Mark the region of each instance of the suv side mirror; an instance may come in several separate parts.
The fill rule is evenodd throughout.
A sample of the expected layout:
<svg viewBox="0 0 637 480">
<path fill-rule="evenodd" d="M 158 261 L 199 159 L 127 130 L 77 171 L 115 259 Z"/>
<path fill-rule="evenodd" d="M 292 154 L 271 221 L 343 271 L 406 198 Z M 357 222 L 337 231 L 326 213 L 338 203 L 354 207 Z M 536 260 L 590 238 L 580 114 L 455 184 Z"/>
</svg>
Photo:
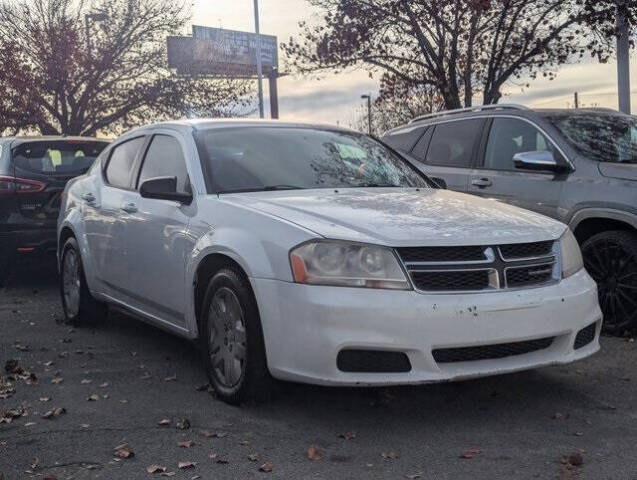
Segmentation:
<svg viewBox="0 0 637 480">
<path fill-rule="evenodd" d="M 514 155 L 513 160 L 516 168 L 520 169 L 546 171 L 560 172 L 565 170 L 565 166 L 559 164 L 551 151 L 530 151 L 528 152 L 521 152 Z"/>
<path fill-rule="evenodd" d="M 170 200 L 186 204 L 190 204 L 193 198 L 192 194 L 177 192 L 177 177 L 158 177 L 145 180 L 140 187 L 140 193 L 142 197 L 146 198 Z"/>
</svg>

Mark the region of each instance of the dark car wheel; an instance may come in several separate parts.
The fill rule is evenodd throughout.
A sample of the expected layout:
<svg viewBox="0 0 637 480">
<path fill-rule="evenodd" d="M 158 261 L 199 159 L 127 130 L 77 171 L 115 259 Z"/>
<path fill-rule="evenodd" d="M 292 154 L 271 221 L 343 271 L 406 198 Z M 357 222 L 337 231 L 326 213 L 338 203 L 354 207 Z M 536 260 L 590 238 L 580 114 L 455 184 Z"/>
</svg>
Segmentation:
<svg viewBox="0 0 637 480">
<path fill-rule="evenodd" d="M 588 239 L 582 246 L 582 250 L 585 266 L 588 272 L 597 283 L 598 287 L 600 305 L 604 314 L 604 328 L 608 333 L 621 334 L 627 329 L 637 327 L 637 233 L 622 231 L 609 231 L 597 234 Z"/>
<path fill-rule="evenodd" d="M 223 268 L 210 279 L 201 310 L 201 321 L 200 340 L 204 363 L 208 377 L 219 398 L 230 404 L 239 404 L 250 400 L 261 401 L 269 399 L 272 386 L 272 379 L 268 371 L 262 330 L 257 305 L 249 283 L 243 274 L 234 268 Z"/>
<path fill-rule="evenodd" d="M 71 237 L 65 242 L 62 252 L 60 267 L 60 288 L 63 311 L 67 322 L 73 324 L 102 320 L 107 315 L 107 309 L 106 305 L 95 300 L 92 296 L 87 286 L 86 282 L 79 248 L 75 239 Z"/>
</svg>

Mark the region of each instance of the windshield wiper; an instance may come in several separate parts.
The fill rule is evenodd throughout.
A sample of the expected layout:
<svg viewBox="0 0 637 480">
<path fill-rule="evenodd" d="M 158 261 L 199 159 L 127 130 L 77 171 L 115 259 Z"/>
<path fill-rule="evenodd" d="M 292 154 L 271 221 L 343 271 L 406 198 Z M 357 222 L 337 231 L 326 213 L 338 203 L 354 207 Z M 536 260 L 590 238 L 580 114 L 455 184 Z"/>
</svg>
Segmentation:
<svg viewBox="0 0 637 480">
<path fill-rule="evenodd" d="M 298 190 L 304 188 L 302 187 L 291 185 L 268 185 L 270 186 L 256 187 L 252 187 L 232 189 L 218 191 L 217 194 L 245 193 L 253 192 L 266 191 L 292 190 Z"/>
<path fill-rule="evenodd" d="M 383 187 L 403 188 L 403 186 L 401 185 L 390 184 L 374 183 L 370 183 L 366 184 L 362 184 L 356 186 L 358 187 L 367 188 L 385 188 Z"/>
</svg>

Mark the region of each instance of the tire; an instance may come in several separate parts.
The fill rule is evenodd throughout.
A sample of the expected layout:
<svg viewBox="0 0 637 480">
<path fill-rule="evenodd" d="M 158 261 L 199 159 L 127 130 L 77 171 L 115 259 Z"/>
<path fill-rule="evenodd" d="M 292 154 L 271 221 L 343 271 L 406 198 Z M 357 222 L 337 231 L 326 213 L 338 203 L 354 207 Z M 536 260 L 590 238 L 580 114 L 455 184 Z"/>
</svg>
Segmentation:
<svg viewBox="0 0 637 480">
<path fill-rule="evenodd" d="M 637 233 L 626 231 L 607 231 L 595 235 L 586 240 L 582 246 L 582 252 L 585 266 L 588 272 L 597 283 L 599 296 L 600 306 L 604 314 L 603 329 L 608 333 L 619 335 L 630 329 L 637 327 Z"/>
<path fill-rule="evenodd" d="M 89 290 L 86 281 L 79 248 L 76 239 L 72 237 L 67 239 L 62 249 L 60 268 L 60 291 L 63 310 L 66 323 L 77 325 L 103 320 L 106 316 L 108 310 L 106 305 L 94 299 Z"/>
<path fill-rule="evenodd" d="M 213 275 L 208 284 L 201 309 L 200 334 L 201 349 L 205 369 L 211 385 L 220 399 L 234 405 L 252 401 L 260 402 L 269 400 L 272 390 L 273 380 L 268 370 L 262 329 L 257 304 L 248 280 L 242 272 L 234 267 L 224 267 Z"/>
</svg>

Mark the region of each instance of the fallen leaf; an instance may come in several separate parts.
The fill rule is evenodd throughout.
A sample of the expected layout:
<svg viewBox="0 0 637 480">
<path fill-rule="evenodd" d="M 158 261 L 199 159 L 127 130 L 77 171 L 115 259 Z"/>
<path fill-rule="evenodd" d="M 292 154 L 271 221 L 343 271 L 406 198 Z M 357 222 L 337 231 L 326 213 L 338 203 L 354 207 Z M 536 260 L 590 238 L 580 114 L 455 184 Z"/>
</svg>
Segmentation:
<svg viewBox="0 0 637 480">
<path fill-rule="evenodd" d="M 381 453 L 382 458 L 386 459 L 387 460 L 394 459 L 398 458 L 398 454 L 393 451 L 387 451 Z"/>
<path fill-rule="evenodd" d="M 185 448 L 190 448 L 195 444 L 194 441 L 190 440 L 186 441 L 181 441 L 177 443 L 178 447 Z"/>
<path fill-rule="evenodd" d="M 313 461 L 317 461 L 322 459 L 322 456 L 317 446 L 316 445 L 312 445 L 308 448 L 307 453 L 307 457 L 308 459 Z"/>
<path fill-rule="evenodd" d="M 351 440 L 356 438 L 356 432 L 354 431 L 348 431 L 346 432 L 345 432 L 338 434 L 339 437 L 347 440 Z"/>
<path fill-rule="evenodd" d="M 223 438 L 227 436 L 227 432 L 218 431 L 212 430 L 200 430 L 200 434 L 208 438 Z"/>
<path fill-rule="evenodd" d="M 408 479 L 413 480 L 418 479 L 422 477 L 422 473 L 420 472 L 416 472 L 418 473 L 411 474 L 407 474 L 404 476 Z"/>
<path fill-rule="evenodd" d="M 270 461 L 265 461 L 259 468 L 259 470 L 266 473 L 270 473 L 272 472 L 274 467 L 272 462 Z"/>
<path fill-rule="evenodd" d="M 157 464 L 153 464 L 151 465 L 146 467 L 146 471 L 151 474 L 160 473 L 166 472 L 167 468 L 161 465 Z"/>
<path fill-rule="evenodd" d="M 99 385 L 100 388 L 105 388 L 109 386 L 109 382 L 105 382 Z"/>
<path fill-rule="evenodd" d="M 186 418 L 179 420 L 176 423 L 175 427 L 178 429 L 185 430 L 189 429 L 191 425 L 189 420 Z"/>
<path fill-rule="evenodd" d="M 227 459 L 227 458 L 219 456 L 219 455 L 213 452 L 211 452 L 209 456 L 215 463 L 222 464 L 228 464 L 229 462 Z"/>
<path fill-rule="evenodd" d="M 577 467 L 581 466 L 584 462 L 583 457 L 581 453 L 575 452 L 570 454 L 563 457 L 562 462 L 569 465 Z"/>
<path fill-rule="evenodd" d="M 92 380 L 90 379 L 83 379 L 82 381 L 81 379 L 81 384 L 88 384 L 92 383 Z"/>
<path fill-rule="evenodd" d="M 175 375 L 167 377 L 164 378 L 164 381 L 168 382 L 175 381 L 177 380 L 177 376 L 175 373 Z"/>
<path fill-rule="evenodd" d="M 167 477 L 171 477 L 176 475 L 176 472 L 163 472 L 159 475 L 162 476 Z"/>
<path fill-rule="evenodd" d="M 57 378 L 53 378 L 51 381 L 52 384 L 58 384 L 64 381 L 62 377 L 55 377 Z"/>
<path fill-rule="evenodd" d="M 248 454 L 247 457 L 250 461 L 257 461 L 259 458 L 260 457 L 258 453 L 250 453 L 252 454 Z"/>
<path fill-rule="evenodd" d="M 48 402 L 52 399 L 49 397 L 40 397 L 39 400 L 41 402 Z"/>
<path fill-rule="evenodd" d="M 134 452 L 129 448 L 126 446 L 121 446 L 120 448 L 116 448 L 114 456 L 118 458 L 126 459 L 134 457 Z"/>
<path fill-rule="evenodd" d="M 481 450 L 476 448 L 472 448 L 464 452 L 460 457 L 460 458 L 467 459 L 471 459 L 480 454 Z"/>
<path fill-rule="evenodd" d="M 188 461 L 178 462 L 178 468 L 181 469 L 187 469 L 194 468 L 197 464 L 197 462 Z"/>
<path fill-rule="evenodd" d="M 171 424 L 171 420 L 169 419 L 163 419 L 158 422 L 158 425 L 163 426 L 167 426 Z"/>
<path fill-rule="evenodd" d="M 100 398 L 98 394 L 94 393 L 87 398 L 87 401 L 98 401 Z"/>
<path fill-rule="evenodd" d="M 552 418 L 558 420 L 565 420 L 569 418 L 570 416 L 570 414 L 564 414 L 557 412 L 559 413 L 555 413 Z"/>
<path fill-rule="evenodd" d="M 56 407 L 50 410 L 49 410 L 42 415 L 42 418 L 47 419 L 51 419 L 59 416 L 66 413 L 66 409 L 62 407 Z"/>
</svg>

